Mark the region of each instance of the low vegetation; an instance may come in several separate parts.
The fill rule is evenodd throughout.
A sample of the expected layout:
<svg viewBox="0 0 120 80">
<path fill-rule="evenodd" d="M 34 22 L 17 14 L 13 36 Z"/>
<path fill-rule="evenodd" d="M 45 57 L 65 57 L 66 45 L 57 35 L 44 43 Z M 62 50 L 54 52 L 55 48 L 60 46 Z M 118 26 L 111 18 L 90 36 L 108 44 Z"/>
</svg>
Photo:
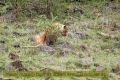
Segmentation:
<svg viewBox="0 0 120 80">
<path fill-rule="evenodd" d="M 2 73 L 2 71 L 7 70 L 26 70 L 30 71 L 51 70 L 59 71 L 70 70 L 74 71 L 83 70 L 95 70 L 100 71 L 105 70 L 109 71 L 109 76 L 108 80 L 120 80 L 120 7 L 119 2 L 115 4 L 112 0 L 107 2 L 102 0 L 89 0 L 91 1 L 85 0 L 76 0 L 76 2 L 71 0 L 67 2 L 64 1 L 66 0 L 58 0 L 58 2 L 53 0 L 53 4 L 50 2 L 46 2 L 51 0 L 46 0 L 41 3 L 35 2 L 38 0 L 35 0 L 31 3 L 32 0 L 22 0 L 16 4 L 20 4 L 19 5 L 15 5 L 16 3 L 9 2 L 9 0 L 4 0 L 0 1 L 0 77 L 3 78 Z M 43 45 L 39 47 L 35 48 L 22 48 L 22 46 L 31 46 L 35 45 L 34 42 L 34 37 L 36 33 L 40 33 L 44 31 L 51 26 L 52 21 L 53 22 L 58 22 L 62 24 L 65 24 L 68 28 L 68 32 L 67 36 L 58 36 L 58 37 L 54 45 Z M 72 78 L 51 78 L 51 80 L 102 80 L 104 79 L 98 78 L 74 78 L 70 77 Z M 11 78 L 14 80 L 40 80 L 37 78 Z M 51 4 L 50 5 L 46 5 L 51 8 L 49 12 L 47 13 L 43 11 L 46 9 L 46 6 L 42 6 L 47 3 Z M 40 79 L 48 80 L 50 80 L 46 78 L 42 78 Z M 25 6 L 24 8 L 22 7 Z"/>
</svg>

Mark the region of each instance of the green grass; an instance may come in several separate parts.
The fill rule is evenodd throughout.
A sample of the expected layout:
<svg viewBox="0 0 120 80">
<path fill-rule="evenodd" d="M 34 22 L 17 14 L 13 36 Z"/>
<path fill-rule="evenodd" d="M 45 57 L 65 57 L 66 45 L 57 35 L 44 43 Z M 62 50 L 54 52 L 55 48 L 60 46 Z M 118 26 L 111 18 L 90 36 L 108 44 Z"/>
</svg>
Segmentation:
<svg viewBox="0 0 120 80">
<path fill-rule="evenodd" d="M 77 3 L 70 3 L 75 6 L 77 4 L 79 8 L 80 7 L 85 11 L 85 15 L 80 19 L 77 19 L 78 15 L 79 14 L 76 14 L 70 15 L 74 17 L 74 15 L 76 19 L 74 24 L 81 25 L 80 22 L 88 21 L 90 23 L 89 27 L 85 30 L 91 37 L 86 39 L 80 39 L 78 40 L 74 38 L 68 37 L 70 36 L 62 37 L 63 36 L 58 37 L 58 39 L 55 45 L 58 45 L 59 42 L 68 42 L 74 48 L 71 48 L 67 53 L 66 51 L 65 56 L 63 56 L 59 53 L 63 51 L 61 48 L 54 54 L 40 52 L 39 48 L 14 48 L 12 45 L 16 43 L 20 43 L 20 46 L 25 46 L 34 45 L 34 42 L 29 40 L 29 38 L 34 38 L 34 35 L 36 30 L 40 32 L 41 32 L 47 29 L 51 24 L 51 22 L 56 21 L 62 22 L 63 23 L 69 21 L 69 16 L 67 16 L 62 12 L 59 13 L 59 9 L 60 10 L 63 8 L 58 8 L 58 10 L 56 10 L 56 15 L 52 15 L 51 13 L 52 19 L 46 19 L 48 18 L 44 15 L 37 16 L 35 17 L 30 21 L 29 20 L 23 21 L 18 21 L 11 23 L 4 23 L 6 22 L 0 23 L 0 33 L 8 33 L 7 35 L 1 34 L 0 35 L 0 40 L 4 39 L 2 38 L 7 38 L 7 42 L 6 40 L 5 45 L 7 47 L 9 51 L 7 52 L 0 50 L 0 68 L 3 68 L 4 69 L 5 64 L 15 61 L 8 58 L 9 53 L 13 52 L 13 53 L 17 54 L 20 58 L 19 59 L 24 62 L 22 62 L 23 66 L 29 70 L 35 71 L 39 71 L 45 68 L 48 68 L 56 70 L 87 70 L 85 69 L 84 69 L 84 65 L 90 65 L 90 69 L 88 70 L 94 70 L 96 67 L 92 64 L 97 63 L 100 65 L 105 67 L 113 77 L 113 78 L 110 78 L 109 76 L 109 80 L 118 79 L 119 77 L 120 76 L 115 73 L 111 72 L 112 67 L 116 65 L 118 62 L 115 61 L 115 57 L 118 56 L 120 56 L 120 49 L 114 46 L 115 42 L 120 38 L 120 33 L 116 33 L 114 38 L 111 38 L 107 39 L 103 37 L 98 37 L 98 33 L 99 35 L 101 32 L 105 33 L 109 33 L 110 31 L 109 27 L 105 27 L 105 29 L 102 25 L 103 28 L 98 28 L 101 27 L 99 24 L 101 21 L 102 15 L 100 18 L 93 16 L 91 12 L 94 7 L 93 3 L 94 4 L 99 5 L 98 7 L 100 7 L 97 9 L 101 9 L 104 3 L 103 2 L 99 2 L 97 3 L 95 2 L 88 5 L 84 4 L 85 5 L 80 5 Z M 79 60 L 87 60 L 86 57 L 89 57 L 94 58 L 94 61 L 89 63 L 84 64 Z M 20 33 L 21 36 L 13 36 L 13 35 L 9 33 L 13 31 L 17 31 L 16 32 Z M 16 80 L 40 80 L 37 78 L 28 78 L 30 79 L 25 78 L 21 78 Z M 63 3 L 58 5 L 64 7 L 63 11 L 69 4 L 67 3 Z M 118 15 L 120 14 L 114 15 L 114 13 L 113 13 L 112 17 L 116 17 L 116 19 L 118 22 L 120 18 Z M 81 32 L 83 30 L 79 29 L 76 29 L 75 25 L 72 29 L 73 31 L 76 30 L 77 32 Z M 71 78 L 62 78 L 65 80 L 74 80 Z M 113 52 L 107 52 L 106 49 L 113 50 Z M 85 50 L 86 51 L 82 50 L 81 46 L 85 46 Z M 59 80 L 61 78 L 55 78 L 55 80 Z M 80 78 L 80 80 L 85 80 L 85 78 Z M 25 17 L 21 15 L 20 20 L 22 20 L 22 17 Z M 92 80 L 101 80 L 96 78 Z M 4 29 L 5 26 L 9 27 L 6 29 Z M 90 19 L 94 17 L 95 18 L 94 20 Z M 1 43 L 0 43 L 1 46 L 3 44 Z M 2 76 L 3 75 L 0 75 L 1 78 Z M 61 16 L 61 17 L 58 16 L 62 15 Z M 112 15 L 107 15 L 110 16 Z M 2 71 L 1 69 L 0 70 L 1 71 Z"/>
</svg>

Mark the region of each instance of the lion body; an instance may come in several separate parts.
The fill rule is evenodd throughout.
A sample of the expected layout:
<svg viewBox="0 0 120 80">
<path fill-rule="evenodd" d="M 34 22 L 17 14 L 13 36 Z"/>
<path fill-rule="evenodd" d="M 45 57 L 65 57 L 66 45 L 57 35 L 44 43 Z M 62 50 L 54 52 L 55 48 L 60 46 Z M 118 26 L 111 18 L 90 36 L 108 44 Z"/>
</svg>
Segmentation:
<svg viewBox="0 0 120 80">
<path fill-rule="evenodd" d="M 46 42 L 46 33 L 44 32 L 40 34 L 36 34 L 35 37 L 35 43 L 36 45 L 41 44 L 45 44 Z"/>
<path fill-rule="evenodd" d="M 28 46 L 30 47 L 37 47 L 44 44 L 51 45 L 52 45 L 56 42 L 57 38 L 59 35 L 59 33 L 63 35 L 61 36 L 66 36 L 68 31 L 68 29 L 65 25 L 55 22 L 53 22 L 51 27 L 49 28 L 45 31 L 40 34 L 36 34 L 35 37 L 35 44 L 38 46 Z M 26 47 L 27 47 L 27 46 L 23 46 Z"/>
</svg>

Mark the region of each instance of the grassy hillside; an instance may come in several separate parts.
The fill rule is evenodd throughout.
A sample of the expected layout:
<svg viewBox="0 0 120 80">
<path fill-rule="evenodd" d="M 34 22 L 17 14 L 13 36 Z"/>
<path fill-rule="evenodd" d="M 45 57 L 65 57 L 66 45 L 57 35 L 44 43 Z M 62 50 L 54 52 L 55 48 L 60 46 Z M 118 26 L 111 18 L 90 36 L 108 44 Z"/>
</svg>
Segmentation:
<svg viewBox="0 0 120 80">
<path fill-rule="evenodd" d="M 36 15 L 35 17 L 29 18 L 22 16 L 22 14 L 15 20 L 10 22 L 6 20 L 2 20 L 4 19 L 1 17 L 8 17 L 9 20 L 9 13 L 7 13 L 3 16 L 1 14 L 0 19 L 1 19 L 0 24 L 0 76 L 2 79 L 2 71 L 5 70 L 17 70 L 13 67 L 8 67 L 12 64 L 10 63 L 18 60 L 22 61 L 22 64 L 27 70 L 32 71 L 39 71 L 45 69 L 50 69 L 58 71 L 71 70 L 75 71 L 82 70 L 108 70 L 109 72 L 109 79 L 107 80 L 120 80 L 120 10 L 119 6 L 110 6 L 114 4 L 109 2 L 109 6 L 105 6 L 105 1 L 94 2 L 90 1 L 92 2 L 77 2 L 63 3 L 59 4 L 56 11 L 56 15 L 51 14 L 51 18 L 49 19 L 44 15 Z M 46 29 L 53 21 L 59 22 L 68 26 L 69 30 L 67 37 L 59 36 L 56 42 L 53 46 L 48 46 L 44 45 L 40 47 L 36 48 L 21 48 L 21 46 L 31 46 L 35 45 L 34 42 L 34 37 L 36 32 L 40 32 L 40 33 Z M 96 78 L 51 78 L 51 80 L 102 80 L 104 79 Z M 13 78 L 13 80 L 43 80 L 43 77 L 42 79 L 36 78 L 21 78 L 17 79 Z M 20 57 L 14 60 L 10 58 L 9 53 L 17 54 Z M 5 10 L 7 6 L 3 6 L 5 7 L 0 7 L 0 12 L 5 11 Z M 69 9 L 67 13 L 65 13 L 69 5 L 73 7 Z M 78 11 L 74 12 L 74 11 L 75 6 L 78 10 Z M 44 80 L 50 80 L 45 78 L 44 78 Z M 82 10 L 82 14 L 79 10 Z M 59 6 L 62 6 L 62 8 L 60 7 Z"/>
</svg>

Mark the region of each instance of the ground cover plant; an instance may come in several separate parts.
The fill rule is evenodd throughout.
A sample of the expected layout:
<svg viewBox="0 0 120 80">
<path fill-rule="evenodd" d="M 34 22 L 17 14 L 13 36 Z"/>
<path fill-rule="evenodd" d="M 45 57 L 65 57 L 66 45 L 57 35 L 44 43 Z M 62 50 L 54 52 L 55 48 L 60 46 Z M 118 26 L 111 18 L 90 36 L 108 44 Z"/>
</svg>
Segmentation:
<svg viewBox="0 0 120 80">
<path fill-rule="evenodd" d="M 109 71 L 109 76 L 108 80 L 120 80 L 120 4 L 118 0 L 114 1 L 107 0 L 12 0 L 1 0 L 0 3 L 0 80 L 4 80 L 4 77 L 2 75 L 2 71 L 7 70 L 12 70 L 17 71 L 15 70 L 32 71 L 50 70 L 61 71 L 70 70 L 74 71 L 83 70 L 93 70 L 100 71 L 105 70 Z M 47 29 L 51 26 L 52 22 L 58 22 L 67 26 L 68 28 L 68 33 L 65 37 L 61 35 L 57 37 L 57 39 L 54 45 L 43 45 L 36 48 L 22 48 L 22 46 L 34 46 L 34 37 L 36 33 L 41 33 Z M 81 78 L 83 77 L 77 78 L 72 77 L 70 78 L 45 78 L 47 77 L 41 78 L 36 78 L 10 78 L 13 80 L 105 80 L 100 78 Z"/>
</svg>

